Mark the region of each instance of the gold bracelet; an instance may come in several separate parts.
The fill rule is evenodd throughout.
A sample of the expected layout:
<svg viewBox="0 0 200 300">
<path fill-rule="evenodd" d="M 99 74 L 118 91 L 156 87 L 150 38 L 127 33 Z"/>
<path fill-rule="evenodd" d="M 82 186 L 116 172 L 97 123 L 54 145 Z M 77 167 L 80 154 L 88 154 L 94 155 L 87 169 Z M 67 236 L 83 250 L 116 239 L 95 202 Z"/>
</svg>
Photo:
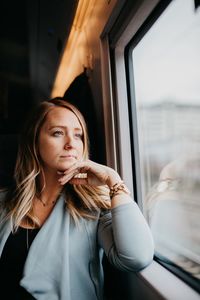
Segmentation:
<svg viewBox="0 0 200 300">
<path fill-rule="evenodd" d="M 121 192 L 125 193 L 129 195 L 131 194 L 128 188 L 124 183 L 125 182 L 122 181 L 118 182 L 111 187 L 110 190 L 110 198 L 112 199 L 113 197 Z"/>
</svg>

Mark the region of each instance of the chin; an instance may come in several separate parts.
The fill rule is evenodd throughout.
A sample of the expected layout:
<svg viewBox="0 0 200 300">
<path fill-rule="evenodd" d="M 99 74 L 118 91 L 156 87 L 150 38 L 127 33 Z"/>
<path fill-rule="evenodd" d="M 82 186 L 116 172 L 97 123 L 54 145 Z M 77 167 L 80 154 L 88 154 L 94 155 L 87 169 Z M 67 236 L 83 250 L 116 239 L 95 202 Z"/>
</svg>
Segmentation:
<svg viewBox="0 0 200 300">
<path fill-rule="evenodd" d="M 64 171 L 69 168 L 75 163 L 73 162 L 70 162 L 63 164 L 59 166 L 58 167 L 59 172 L 60 171 Z"/>
</svg>

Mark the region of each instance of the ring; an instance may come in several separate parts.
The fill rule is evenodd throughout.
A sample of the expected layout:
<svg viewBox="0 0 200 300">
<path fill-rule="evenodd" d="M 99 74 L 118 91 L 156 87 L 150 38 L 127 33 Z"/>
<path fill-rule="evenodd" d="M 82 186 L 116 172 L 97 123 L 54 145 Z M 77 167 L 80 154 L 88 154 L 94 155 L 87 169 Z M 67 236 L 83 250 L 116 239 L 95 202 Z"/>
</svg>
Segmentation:
<svg viewBox="0 0 200 300">
<path fill-rule="evenodd" d="M 80 173 L 76 175 L 75 174 L 74 178 L 78 178 L 83 179 L 87 178 L 87 173 Z"/>
</svg>

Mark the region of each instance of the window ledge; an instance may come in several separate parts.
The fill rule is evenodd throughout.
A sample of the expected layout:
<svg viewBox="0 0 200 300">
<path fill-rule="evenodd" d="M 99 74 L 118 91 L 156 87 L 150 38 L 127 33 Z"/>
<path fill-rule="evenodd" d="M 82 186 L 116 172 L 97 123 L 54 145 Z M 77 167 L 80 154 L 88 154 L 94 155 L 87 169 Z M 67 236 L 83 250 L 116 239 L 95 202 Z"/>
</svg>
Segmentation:
<svg viewBox="0 0 200 300">
<path fill-rule="evenodd" d="M 158 263 L 154 261 L 148 266 L 148 267 L 138 273 L 138 277 L 140 277 L 147 284 L 157 291 L 157 293 L 161 295 L 164 299 L 177 300 L 177 299 L 186 300 L 190 299 L 191 300 L 198 300 L 200 299 L 200 295 L 194 290 L 184 282 Z"/>
</svg>

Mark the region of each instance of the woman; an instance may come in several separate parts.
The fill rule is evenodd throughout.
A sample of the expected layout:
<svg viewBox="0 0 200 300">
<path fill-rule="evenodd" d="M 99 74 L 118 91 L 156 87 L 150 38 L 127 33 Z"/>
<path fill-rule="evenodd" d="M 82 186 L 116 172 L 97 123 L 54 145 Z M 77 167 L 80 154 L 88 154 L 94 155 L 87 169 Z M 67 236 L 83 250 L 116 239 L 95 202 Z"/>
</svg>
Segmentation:
<svg viewBox="0 0 200 300">
<path fill-rule="evenodd" d="M 1 221 L 0 226 L 1 282 L 5 288 L 8 299 L 37 299 L 86 300 L 103 299 L 103 277 L 101 259 L 104 250 L 110 262 L 119 269 L 129 271 L 137 271 L 145 267 L 151 262 L 153 254 L 153 245 L 151 233 L 143 216 L 117 172 L 111 168 L 88 160 L 88 139 L 85 122 L 80 112 L 72 105 L 60 99 L 55 99 L 41 103 L 25 128 L 19 148 L 14 178 L 15 182 L 15 188 L 1 195 Z"/>
</svg>

